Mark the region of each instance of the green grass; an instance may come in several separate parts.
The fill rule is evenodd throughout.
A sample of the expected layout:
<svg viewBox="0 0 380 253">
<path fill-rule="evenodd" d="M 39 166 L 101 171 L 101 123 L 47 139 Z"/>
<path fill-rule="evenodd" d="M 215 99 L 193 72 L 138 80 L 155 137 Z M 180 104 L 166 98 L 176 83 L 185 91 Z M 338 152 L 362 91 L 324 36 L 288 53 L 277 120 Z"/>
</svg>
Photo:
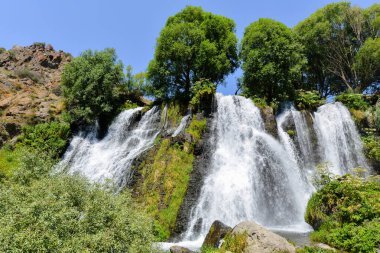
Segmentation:
<svg viewBox="0 0 380 253">
<path fill-rule="evenodd" d="M 20 157 L 21 159 L 23 153 L 21 149 L 17 149 L 13 150 L 6 146 L 1 149 L 0 150 L 0 178 L 3 177 L 7 177 L 11 176 L 13 172 L 20 164 Z"/>
<path fill-rule="evenodd" d="M 193 137 L 194 141 L 194 142 L 198 142 L 201 139 L 202 135 L 206 128 L 206 123 L 207 123 L 206 119 L 202 119 L 200 120 L 195 117 L 194 116 L 189 126 L 186 130 L 186 133 L 188 133 Z"/>
</svg>

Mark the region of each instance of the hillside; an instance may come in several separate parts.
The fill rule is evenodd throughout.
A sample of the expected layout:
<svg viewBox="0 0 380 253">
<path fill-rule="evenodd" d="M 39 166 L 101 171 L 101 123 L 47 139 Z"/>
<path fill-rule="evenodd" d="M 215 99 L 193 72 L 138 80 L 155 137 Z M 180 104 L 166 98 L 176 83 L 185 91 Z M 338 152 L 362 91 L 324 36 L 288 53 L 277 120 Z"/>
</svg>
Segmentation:
<svg viewBox="0 0 380 253">
<path fill-rule="evenodd" d="M 61 51 L 57 51 L 50 45 L 46 45 L 43 43 L 34 43 L 33 45 L 25 47 L 16 46 L 7 51 L 0 52 L 0 146 L 5 141 L 14 137 L 20 132 L 22 126 L 29 123 L 33 123 L 49 121 L 59 115 L 63 107 L 60 88 L 61 73 L 65 64 L 71 61 L 71 55 Z"/>
</svg>

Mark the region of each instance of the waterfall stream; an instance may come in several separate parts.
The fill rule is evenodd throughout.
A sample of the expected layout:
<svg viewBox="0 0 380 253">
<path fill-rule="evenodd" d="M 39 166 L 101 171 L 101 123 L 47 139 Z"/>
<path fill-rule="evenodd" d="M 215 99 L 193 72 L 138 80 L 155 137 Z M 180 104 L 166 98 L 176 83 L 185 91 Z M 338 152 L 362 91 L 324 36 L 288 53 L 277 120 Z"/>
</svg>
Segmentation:
<svg viewBox="0 0 380 253">
<path fill-rule="evenodd" d="M 253 220 L 265 226 L 278 229 L 308 230 L 309 226 L 304 221 L 303 215 L 306 204 L 311 192 L 305 185 L 295 160 L 290 157 L 281 143 L 265 132 L 259 109 L 248 99 L 238 96 L 224 96 L 217 94 L 217 111 L 215 118 L 214 138 L 216 147 L 212 159 L 210 173 L 205 179 L 198 203 L 192 210 L 190 222 L 185 235 L 185 240 L 195 239 L 199 236 L 204 237 L 213 221 L 219 220 L 232 227 L 243 220 Z"/>
<path fill-rule="evenodd" d="M 118 115 L 110 126 L 105 137 L 100 140 L 96 138 L 96 128 L 88 133 L 83 132 L 73 138 L 62 160 L 58 165 L 58 169 L 65 170 L 72 174 L 78 173 L 86 177 L 95 182 L 104 182 L 107 180 L 111 180 L 120 188 L 124 187 L 128 182 L 131 176 L 130 169 L 133 160 L 146 150 L 152 146 L 155 138 L 159 132 L 160 111 L 155 107 L 143 115 L 140 121 L 136 124 L 136 118 L 141 112 L 142 108 L 138 108 L 124 111 Z"/>
</svg>

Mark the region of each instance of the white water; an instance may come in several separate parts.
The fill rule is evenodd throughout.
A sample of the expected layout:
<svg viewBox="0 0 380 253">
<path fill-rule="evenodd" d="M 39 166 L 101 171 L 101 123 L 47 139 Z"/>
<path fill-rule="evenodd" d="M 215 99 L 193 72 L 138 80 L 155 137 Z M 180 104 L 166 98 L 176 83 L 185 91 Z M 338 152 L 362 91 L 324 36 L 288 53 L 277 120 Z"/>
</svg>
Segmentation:
<svg viewBox="0 0 380 253">
<path fill-rule="evenodd" d="M 314 127 L 317 134 L 319 146 L 319 151 L 322 158 L 322 162 L 326 162 L 330 171 L 331 172 L 337 175 L 342 175 L 349 172 L 351 169 L 359 167 L 365 168 L 369 168 L 364 157 L 362 149 L 362 144 L 358 132 L 349 112 L 345 106 L 338 102 L 331 104 L 320 106 L 315 114 L 315 122 Z"/>
<path fill-rule="evenodd" d="M 58 165 L 59 169 L 68 171 L 70 174 L 78 173 L 95 182 L 104 182 L 109 179 L 116 184 L 120 189 L 127 184 L 130 178 L 131 174 L 130 168 L 134 159 L 146 150 L 152 146 L 155 138 L 159 132 L 159 125 L 160 114 L 158 109 L 155 107 L 142 116 L 140 122 L 135 123 L 137 115 L 141 113 L 142 108 L 138 108 L 124 111 L 118 115 L 110 126 L 106 135 L 103 139 L 99 140 L 96 137 L 96 128 L 87 134 L 83 132 L 73 138 L 68 149 L 65 154 L 62 161 Z"/>
<path fill-rule="evenodd" d="M 177 128 L 172 135 L 172 137 L 175 137 L 184 131 L 188 123 L 191 118 L 191 115 L 190 114 L 185 116 L 181 119 L 180 125 Z"/>
<path fill-rule="evenodd" d="M 310 192 L 305 185 L 295 160 L 289 157 L 284 147 L 264 130 L 264 125 L 258 108 L 248 99 L 238 96 L 223 96 L 218 93 L 217 98 L 218 109 L 215 118 L 215 129 L 213 135 L 215 142 L 215 151 L 212 158 L 210 173 L 205 179 L 198 203 L 192 210 L 190 222 L 184 238 L 186 240 L 195 240 L 205 236 L 213 221 L 218 220 L 232 227 L 243 220 L 253 220 L 267 227 L 273 228 L 305 231 L 311 229 L 304 221 L 303 214 Z"/>
</svg>

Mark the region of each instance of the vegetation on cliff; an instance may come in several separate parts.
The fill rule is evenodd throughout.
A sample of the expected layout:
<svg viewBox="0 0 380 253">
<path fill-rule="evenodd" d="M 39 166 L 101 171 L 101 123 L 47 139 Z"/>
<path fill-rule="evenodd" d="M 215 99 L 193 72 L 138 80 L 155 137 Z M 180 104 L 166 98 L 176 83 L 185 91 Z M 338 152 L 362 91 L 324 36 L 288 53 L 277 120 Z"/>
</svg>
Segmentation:
<svg viewBox="0 0 380 253">
<path fill-rule="evenodd" d="M 380 185 L 378 177 L 372 177 L 365 179 L 356 176 L 348 175 L 338 178 L 334 178 L 329 175 L 323 174 L 320 181 L 322 187 L 315 193 L 312 196 L 308 203 L 305 218 L 307 222 L 313 226 L 316 231 L 311 234 L 311 239 L 326 243 L 334 247 L 351 252 L 375 252 L 380 242 Z"/>
</svg>

